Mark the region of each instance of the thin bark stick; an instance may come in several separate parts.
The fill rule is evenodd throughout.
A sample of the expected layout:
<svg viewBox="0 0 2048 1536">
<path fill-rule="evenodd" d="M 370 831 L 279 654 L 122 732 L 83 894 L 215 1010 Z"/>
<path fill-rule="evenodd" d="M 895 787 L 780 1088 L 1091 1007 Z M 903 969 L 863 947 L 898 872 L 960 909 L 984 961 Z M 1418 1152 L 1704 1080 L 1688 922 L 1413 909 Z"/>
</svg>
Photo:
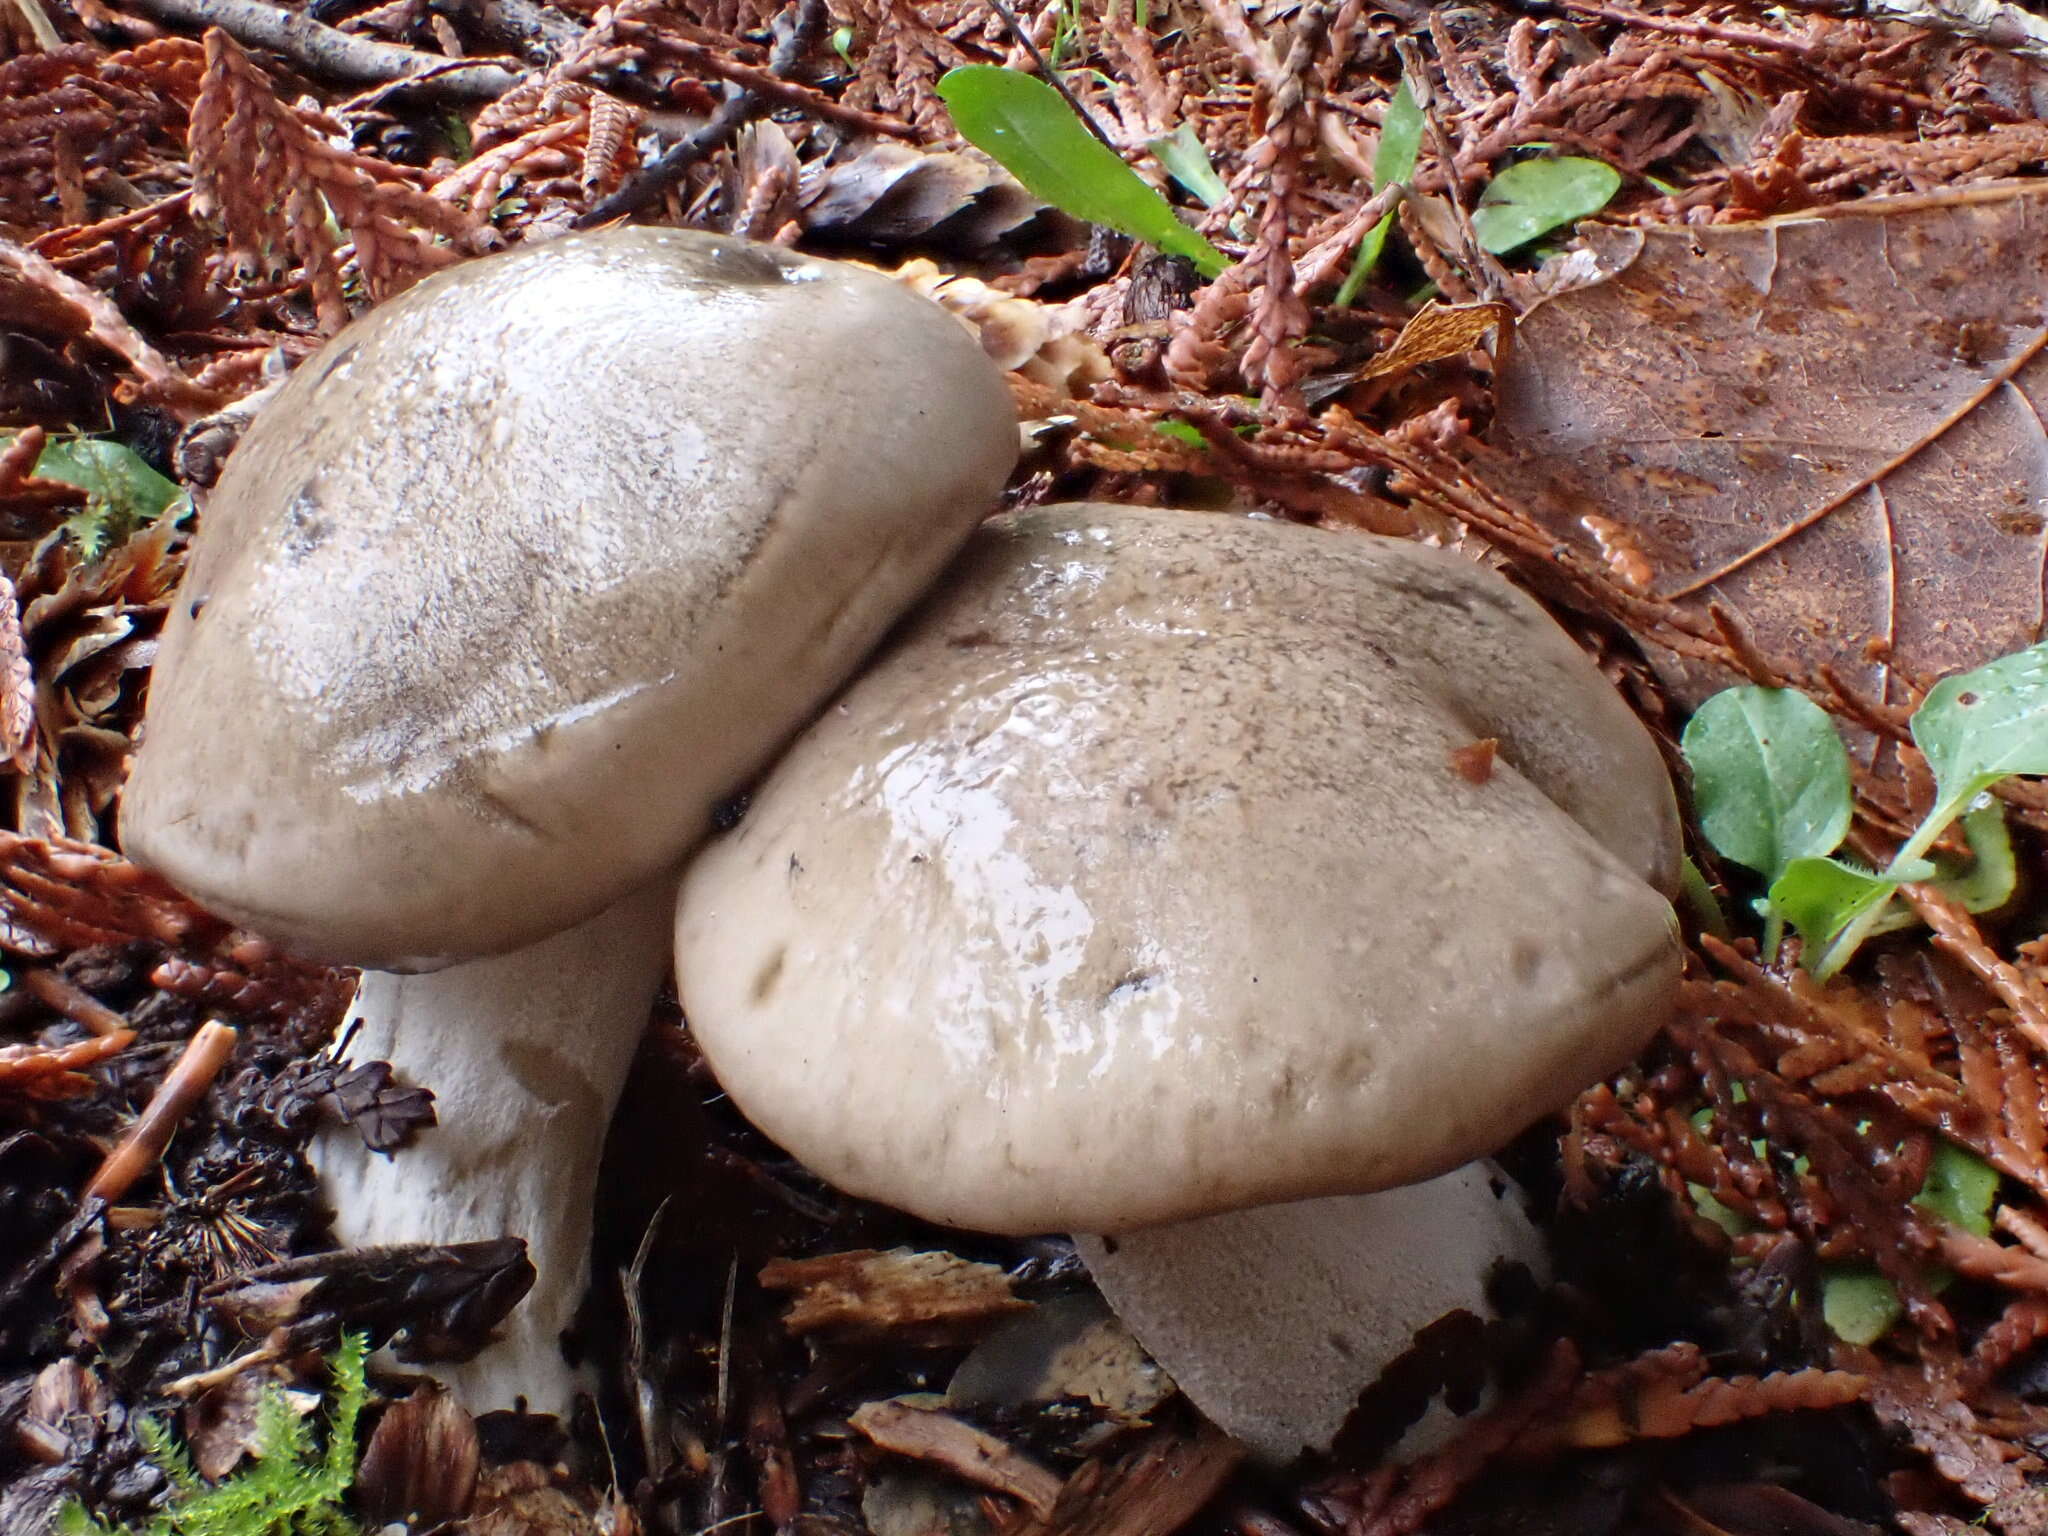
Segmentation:
<svg viewBox="0 0 2048 1536">
<path fill-rule="evenodd" d="M 275 50 L 323 78 L 347 84 L 376 85 L 419 79 L 421 92 L 443 100 L 493 100 L 521 82 L 525 75 L 492 61 L 446 60 L 399 45 L 353 36 L 263 0 L 139 0 L 139 8 L 158 19 L 198 27 L 218 27 L 245 45 Z"/>
</svg>

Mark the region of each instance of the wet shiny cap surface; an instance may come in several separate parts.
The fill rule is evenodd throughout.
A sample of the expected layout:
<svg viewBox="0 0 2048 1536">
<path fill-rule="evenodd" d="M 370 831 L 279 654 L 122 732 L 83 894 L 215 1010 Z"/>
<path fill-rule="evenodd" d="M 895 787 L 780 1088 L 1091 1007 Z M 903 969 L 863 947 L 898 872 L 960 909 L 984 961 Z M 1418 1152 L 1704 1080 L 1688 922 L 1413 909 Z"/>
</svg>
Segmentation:
<svg viewBox="0 0 2048 1536">
<path fill-rule="evenodd" d="M 711 813 L 797 728 L 924 588 L 991 504 L 1015 455 L 1015 419 L 1000 377 L 956 320 L 877 273 L 700 232 L 633 228 L 560 238 L 452 268 L 369 313 L 306 362 L 249 431 L 203 510 L 199 541 L 157 660 L 143 745 L 123 805 L 124 846 L 205 904 L 318 958 L 400 969 L 509 949 L 580 921 L 676 861 L 709 830 Z"/>
<path fill-rule="evenodd" d="M 1680 841 L 1672 794 L 1655 745 L 1599 673 L 1533 601 L 1463 557 L 1406 543 L 1202 514 L 1077 504 L 992 520 L 887 652 L 778 760 L 739 828 L 705 848 L 686 875 L 677 925 L 678 978 L 688 1019 L 724 1087 L 759 1126 L 835 1185 L 942 1222 L 999 1231 L 1120 1231 L 1221 1210 L 1412 1183 L 1491 1150 L 1633 1054 L 1666 1016 L 1681 962 L 1669 907 Z M 1475 783 L 1451 755 L 1487 736 L 1501 743 L 1491 774 Z"/>
</svg>

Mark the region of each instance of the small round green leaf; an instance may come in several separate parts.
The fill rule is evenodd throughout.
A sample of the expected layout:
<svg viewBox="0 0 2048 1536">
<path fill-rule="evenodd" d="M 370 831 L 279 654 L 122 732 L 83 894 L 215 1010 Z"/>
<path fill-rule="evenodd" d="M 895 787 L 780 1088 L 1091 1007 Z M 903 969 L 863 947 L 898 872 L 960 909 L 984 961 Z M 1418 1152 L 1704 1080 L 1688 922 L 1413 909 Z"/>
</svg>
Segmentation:
<svg viewBox="0 0 2048 1536">
<path fill-rule="evenodd" d="M 1568 156 L 1525 160 L 1505 168 L 1485 189 L 1471 219 L 1482 248 L 1494 255 L 1506 254 L 1550 231 L 1599 211 L 1610 201 L 1622 183 L 1620 173 L 1600 160 Z"/>
<path fill-rule="evenodd" d="M 2007 776 L 2048 774 L 2048 642 L 2005 656 L 1969 673 L 1947 678 L 1930 690 L 1911 721 L 1913 736 L 1936 778 L 1938 806 L 1928 820 L 1944 826 L 1979 793 Z"/>
<path fill-rule="evenodd" d="M 1683 734 L 1682 750 L 1692 770 L 1694 800 L 1703 834 L 1720 854 L 1774 881 L 1794 860 L 1830 854 L 1847 832 L 1852 805 L 1849 760 L 1829 717 L 1801 693 L 1741 686 L 1712 696 L 1699 707 Z"/>
</svg>

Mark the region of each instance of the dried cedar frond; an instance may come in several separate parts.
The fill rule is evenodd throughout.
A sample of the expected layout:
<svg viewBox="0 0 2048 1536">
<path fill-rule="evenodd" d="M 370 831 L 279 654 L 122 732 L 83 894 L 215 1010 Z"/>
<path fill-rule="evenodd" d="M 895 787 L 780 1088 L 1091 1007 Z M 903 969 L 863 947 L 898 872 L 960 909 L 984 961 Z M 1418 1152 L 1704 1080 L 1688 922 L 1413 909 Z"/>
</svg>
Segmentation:
<svg viewBox="0 0 2048 1536">
<path fill-rule="evenodd" d="M 470 254 L 481 224 L 465 207 L 429 194 L 408 169 L 345 148 L 337 125 L 280 101 L 268 77 L 226 33 L 215 28 L 206 34 L 206 75 L 191 123 L 196 212 L 219 221 L 227 236 L 229 261 L 273 282 L 296 270 L 309 285 L 321 330 L 336 331 L 349 317 L 343 274 L 345 260 L 360 276 L 367 298 L 388 298 L 428 272 Z M 327 225 L 330 214 L 351 241 L 347 258 Z"/>
<path fill-rule="evenodd" d="M 1567 1400 L 1582 1373 L 1578 1352 L 1569 1342 L 1559 1341 L 1533 1378 L 1489 1409 L 1466 1420 L 1455 1440 L 1406 1467 L 1388 1464 L 1370 1477 L 1342 1476 L 1310 1491 L 1310 1497 L 1326 1510 L 1325 1525 L 1341 1521 L 1342 1529 L 1366 1536 L 1410 1536 L 1421 1529 L 1541 1417 Z"/>
<path fill-rule="evenodd" d="M 571 197 L 580 205 L 614 188 L 640 166 L 636 138 L 642 112 L 615 97 L 573 80 L 542 78 L 519 88 L 479 115 L 475 155 L 432 186 L 433 197 L 465 207 L 475 218 L 486 218 L 515 182 L 524 182 L 527 198 Z"/>
<path fill-rule="evenodd" d="M 1614 1447 L 1636 1439 L 1678 1438 L 1700 1429 L 1778 1413 L 1838 1407 L 1862 1400 L 1869 1383 L 1854 1371 L 1812 1369 L 1718 1379 L 1653 1371 L 1646 1375 L 1632 1363 L 1587 1377 L 1562 1410 L 1525 1430 L 1508 1449 L 1511 1456 L 1544 1456 L 1568 1449 Z M 1655 1351 L 1653 1360 L 1669 1352 Z"/>
<path fill-rule="evenodd" d="M 0 941 L 16 952 L 34 955 L 141 940 L 169 951 L 151 978 L 166 990 L 203 998 L 249 1018 L 267 1018 L 284 1025 L 296 1038 L 323 1039 L 338 1021 L 350 989 L 345 974 L 290 959 L 268 944 L 201 910 L 166 883 L 108 849 L 63 838 L 38 839 L 0 831 Z"/>
<path fill-rule="evenodd" d="M 1953 1360 L 1935 1356 L 1914 1364 L 1857 1362 L 1859 1371 L 1870 1379 L 1867 1400 L 1881 1421 L 1905 1435 L 1940 1476 L 1972 1500 L 1987 1506 L 2024 1491 L 2028 1474 L 2041 1468 L 2038 1457 L 1995 1434 L 1960 1393 L 1963 1374 Z"/>
<path fill-rule="evenodd" d="M 47 1099 L 68 1097 L 92 1090 L 92 1082 L 80 1075 L 83 1070 L 119 1054 L 135 1041 L 134 1031 L 125 1030 L 55 1047 L 16 1045 L 0 1046 L 0 1093 Z"/>
<path fill-rule="evenodd" d="M 182 139 L 188 113 L 198 93 L 199 45 L 184 39 L 161 39 L 124 52 L 109 53 L 83 42 L 0 61 L 0 208 L 27 220 L 36 206 L 57 197 L 59 176 L 70 175 L 81 193 L 100 171 L 137 168 L 147 153 L 174 151 Z"/>
<path fill-rule="evenodd" d="M 909 123 L 930 143 L 952 141 L 950 117 L 936 90 L 937 80 L 948 70 L 962 64 L 997 61 L 992 54 L 975 49 L 964 39 L 958 43 L 941 28 L 932 9 L 891 0 L 850 0 L 846 11 L 866 45 L 855 77 L 840 98 L 850 106 L 884 114 Z"/>
<path fill-rule="evenodd" d="M 148 398 L 189 417 L 222 403 L 180 370 L 137 330 L 106 295 L 69 275 L 40 253 L 0 237 L 0 325 L 55 336 L 67 342 L 89 340 L 121 360 L 134 379 L 134 387 L 116 392 L 126 399 Z"/>
<path fill-rule="evenodd" d="M 35 679 L 23 638 L 20 611 L 13 582 L 0 573 L 0 761 L 17 774 L 32 770 L 35 760 Z M 0 463 L 0 483 L 4 483 L 5 465 Z"/>
</svg>

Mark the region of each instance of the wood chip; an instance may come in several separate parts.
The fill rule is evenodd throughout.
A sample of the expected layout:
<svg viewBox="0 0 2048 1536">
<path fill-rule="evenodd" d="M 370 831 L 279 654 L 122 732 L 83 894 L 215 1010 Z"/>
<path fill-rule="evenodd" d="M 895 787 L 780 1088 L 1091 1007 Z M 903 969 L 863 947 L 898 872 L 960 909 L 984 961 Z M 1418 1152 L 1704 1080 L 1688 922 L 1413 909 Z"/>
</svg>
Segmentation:
<svg viewBox="0 0 2048 1536">
<path fill-rule="evenodd" d="M 941 1466 L 972 1483 L 1018 1500 L 1042 1520 L 1049 1520 L 1062 1493 L 1062 1481 L 1056 1474 L 997 1438 L 944 1411 L 917 1407 L 892 1399 L 866 1403 L 849 1418 L 850 1425 L 884 1450 Z"/>
<path fill-rule="evenodd" d="M 1006 1272 L 992 1265 L 970 1262 L 946 1251 L 920 1252 L 902 1248 L 887 1251 L 856 1250 L 799 1260 L 775 1260 L 760 1270 L 759 1281 L 766 1289 L 793 1293 L 795 1298 L 782 1322 L 795 1335 L 827 1329 L 880 1332 L 916 1325 L 976 1323 L 1028 1309 L 1030 1304 L 1014 1296 Z"/>
<path fill-rule="evenodd" d="M 1151 1434 L 1133 1452 L 1113 1461 L 1090 1461 L 1077 1470 L 1064 1487 L 1051 1514 L 1012 1525 L 1004 1536 L 1167 1536 L 1183 1527 L 1213 1499 L 1246 1454 L 1245 1447 L 1206 1424 L 1193 1439 L 1165 1429 Z"/>
</svg>

